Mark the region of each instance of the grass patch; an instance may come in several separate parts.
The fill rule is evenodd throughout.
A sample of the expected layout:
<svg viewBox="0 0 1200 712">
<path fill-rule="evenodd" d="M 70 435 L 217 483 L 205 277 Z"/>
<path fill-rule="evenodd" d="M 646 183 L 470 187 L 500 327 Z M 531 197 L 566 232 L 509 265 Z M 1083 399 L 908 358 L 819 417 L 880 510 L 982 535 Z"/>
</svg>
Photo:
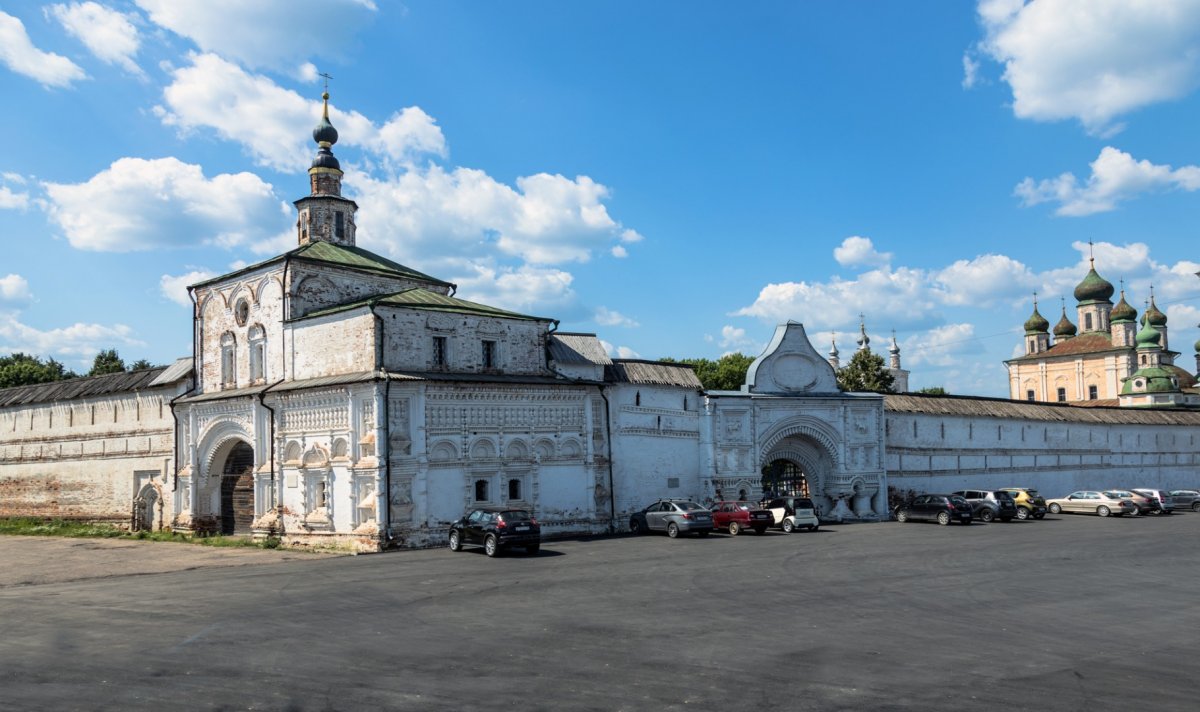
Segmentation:
<svg viewBox="0 0 1200 712">
<path fill-rule="evenodd" d="M 186 535 L 167 530 L 150 532 L 145 531 L 129 532 L 111 525 L 56 519 L 27 518 L 0 518 L 0 535 L 51 536 L 74 538 L 113 538 L 150 541 L 186 543 L 216 547 L 237 547 L 271 549 L 278 549 L 282 543 L 278 537 L 271 537 L 261 540 L 245 537 L 215 535 L 211 536 Z"/>
</svg>

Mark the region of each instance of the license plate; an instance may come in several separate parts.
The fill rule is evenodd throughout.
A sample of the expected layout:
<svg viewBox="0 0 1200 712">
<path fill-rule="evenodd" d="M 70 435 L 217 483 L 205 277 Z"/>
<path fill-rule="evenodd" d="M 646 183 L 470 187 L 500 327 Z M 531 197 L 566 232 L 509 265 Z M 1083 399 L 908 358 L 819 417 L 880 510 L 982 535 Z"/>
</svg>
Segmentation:
<svg viewBox="0 0 1200 712">
<path fill-rule="evenodd" d="M 521 532 L 530 530 L 530 527 L 526 525 L 521 525 L 523 526 L 516 526 L 515 529 L 517 531 L 521 531 Z"/>
</svg>

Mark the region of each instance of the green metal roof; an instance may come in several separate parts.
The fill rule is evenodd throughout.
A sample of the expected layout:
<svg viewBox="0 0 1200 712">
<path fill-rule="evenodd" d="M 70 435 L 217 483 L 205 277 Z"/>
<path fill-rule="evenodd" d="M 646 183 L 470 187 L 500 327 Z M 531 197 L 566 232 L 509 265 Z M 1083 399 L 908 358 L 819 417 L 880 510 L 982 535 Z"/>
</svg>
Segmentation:
<svg viewBox="0 0 1200 712">
<path fill-rule="evenodd" d="M 1154 367 L 1140 369 L 1125 379 L 1121 392 L 1122 396 L 1138 393 L 1166 393 L 1179 391 L 1178 383 L 1174 373 L 1164 368 Z M 1145 388 L 1134 389 L 1134 383 L 1138 380 L 1145 380 Z"/>
<path fill-rule="evenodd" d="M 421 280 L 444 286 L 454 287 L 453 283 L 441 280 L 412 269 L 357 246 L 344 246 L 322 241 L 314 241 L 276 256 L 233 272 L 196 283 L 190 286 L 195 287 L 207 285 L 256 270 L 271 264 L 291 258 L 350 268 L 357 270 Z"/>
<path fill-rule="evenodd" d="M 550 318 L 527 315 L 444 295 L 421 288 L 412 288 L 391 294 L 366 298 L 313 311 L 300 318 L 304 319 L 322 316 L 362 307 L 386 306 L 501 318 L 551 322 L 556 320 Z"/>
</svg>

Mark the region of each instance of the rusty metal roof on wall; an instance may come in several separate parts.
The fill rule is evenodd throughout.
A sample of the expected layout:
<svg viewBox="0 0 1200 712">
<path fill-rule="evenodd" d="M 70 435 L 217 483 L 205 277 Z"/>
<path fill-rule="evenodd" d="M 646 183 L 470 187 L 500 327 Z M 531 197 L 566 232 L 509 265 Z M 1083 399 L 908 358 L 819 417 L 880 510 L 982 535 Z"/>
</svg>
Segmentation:
<svg viewBox="0 0 1200 712">
<path fill-rule="evenodd" d="M 886 394 L 885 409 L 888 413 L 904 413 L 957 416 L 975 416 L 1060 422 L 1153 425 L 1179 425 L 1200 426 L 1200 411 L 1194 410 L 1081 406 L 1069 404 L 1044 403 L 964 396 L 943 396 L 908 394 Z"/>
<path fill-rule="evenodd" d="M 616 359 L 605 367 L 605 380 L 609 382 L 624 382 L 637 384 L 681 386 L 699 390 L 703 387 L 693 368 L 688 364 L 626 359 Z"/>
<path fill-rule="evenodd" d="M 168 384 L 170 383 L 156 383 L 162 375 L 173 367 L 157 367 L 135 371 L 77 378 L 40 384 L 14 387 L 0 390 L 0 407 L 16 406 L 69 400 L 143 390 Z"/>
<path fill-rule="evenodd" d="M 606 365 L 613 363 L 595 334 L 587 333 L 555 332 L 550 335 L 548 343 L 550 358 L 559 363 Z"/>
</svg>

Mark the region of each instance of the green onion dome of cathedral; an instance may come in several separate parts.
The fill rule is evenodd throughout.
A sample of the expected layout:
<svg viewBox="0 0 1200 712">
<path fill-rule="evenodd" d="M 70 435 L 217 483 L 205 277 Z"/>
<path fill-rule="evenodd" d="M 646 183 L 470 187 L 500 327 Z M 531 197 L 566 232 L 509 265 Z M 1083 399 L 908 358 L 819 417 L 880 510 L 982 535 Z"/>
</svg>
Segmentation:
<svg viewBox="0 0 1200 712">
<path fill-rule="evenodd" d="M 1030 317 L 1023 325 L 1027 335 L 1042 333 L 1047 333 L 1049 329 L 1049 323 L 1038 311 L 1037 306 L 1035 301 L 1033 314 Z"/>
<path fill-rule="evenodd" d="M 1146 319 L 1151 325 L 1160 327 L 1167 325 L 1167 316 L 1161 311 L 1157 307 L 1154 301 L 1154 297 L 1151 296 L 1150 304 L 1145 313 Z"/>
<path fill-rule="evenodd" d="M 1138 332 L 1135 337 L 1136 344 L 1138 348 L 1156 348 L 1160 345 L 1161 336 L 1160 332 L 1151 324 L 1145 319 L 1143 319 L 1143 326 Z"/>
<path fill-rule="evenodd" d="M 1064 306 L 1061 318 L 1054 328 L 1053 332 L 1056 337 L 1061 339 L 1074 337 L 1077 332 L 1077 328 L 1067 317 Z"/>
<path fill-rule="evenodd" d="M 1081 303 L 1110 301 L 1115 291 L 1113 285 L 1099 275 L 1093 266 L 1085 277 L 1076 287 L 1074 291 L 1075 299 Z"/>
<path fill-rule="evenodd" d="M 1120 299 L 1116 306 L 1110 311 L 1110 319 L 1111 323 L 1126 323 L 1135 322 L 1137 318 L 1137 312 L 1125 299 L 1124 290 L 1122 290 Z"/>
</svg>

